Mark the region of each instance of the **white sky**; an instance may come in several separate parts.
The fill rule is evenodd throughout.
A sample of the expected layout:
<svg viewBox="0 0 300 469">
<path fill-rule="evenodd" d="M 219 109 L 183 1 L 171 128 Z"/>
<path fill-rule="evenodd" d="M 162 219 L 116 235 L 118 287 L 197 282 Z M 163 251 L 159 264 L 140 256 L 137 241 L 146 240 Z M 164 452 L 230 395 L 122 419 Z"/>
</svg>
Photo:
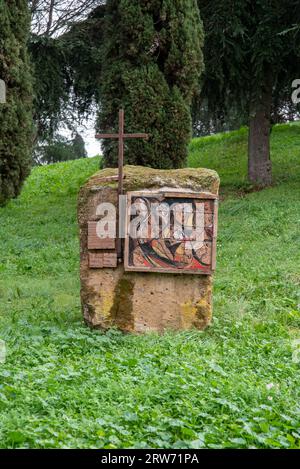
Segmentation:
<svg viewBox="0 0 300 469">
<path fill-rule="evenodd" d="M 95 138 L 95 115 L 91 115 L 90 119 L 85 119 L 81 124 L 76 127 L 76 131 L 81 135 L 84 140 L 87 153 L 88 153 L 88 157 L 92 157 L 101 154 L 101 140 Z M 58 133 L 69 139 L 73 138 L 72 137 L 72 132 L 65 127 L 58 128 Z"/>
<path fill-rule="evenodd" d="M 83 138 L 85 142 L 87 152 L 89 157 L 91 157 L 95 156 L 100 153 L 101 153 L 101 141 L 98 140 L 94 138 L 95 132 L 94 126 L 92 123 L 88 128 L 83 130 L 79 129 L 79 132 Z"/>
</svg>

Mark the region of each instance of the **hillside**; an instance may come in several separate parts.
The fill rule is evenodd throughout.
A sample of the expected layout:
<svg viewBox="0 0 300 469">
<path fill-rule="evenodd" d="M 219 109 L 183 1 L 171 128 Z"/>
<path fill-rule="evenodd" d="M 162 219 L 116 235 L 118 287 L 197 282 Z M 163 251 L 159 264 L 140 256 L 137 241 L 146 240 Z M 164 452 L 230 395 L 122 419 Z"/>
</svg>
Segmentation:
<svg viewBox="0 0 300 469">
<path fill-rule="evenodd" d="M 300 340 L 300 125 L 277 126 L 272 132 L 272 154 L 275 178 L 274 187 L 256 193 L 246 181 L 246 130 L 193 140 L 190 146 L 189 165 L 213 168 L 220 173 L 222 184 L 217 269 L 214 294 L 214 323 L 207 331 L 141 336 L 125 336 L 114 330 L 106 334 L 88 329 L 82 323 L 79 296 L 79 267 L 76 198 L 79 187 L 98 167 L 98 159 L 80 160 L 35 169 L 26 184 L 21 197 L 0 210 L 0 338 L 6 342 L 7 358 L 0 366 L 0 447 L 20 447 L 119 448 L 132 447 L 201 448 L 247 447 L 266 448 L 300 448 L 300 393 L 299 388 Z"/>
</svg>

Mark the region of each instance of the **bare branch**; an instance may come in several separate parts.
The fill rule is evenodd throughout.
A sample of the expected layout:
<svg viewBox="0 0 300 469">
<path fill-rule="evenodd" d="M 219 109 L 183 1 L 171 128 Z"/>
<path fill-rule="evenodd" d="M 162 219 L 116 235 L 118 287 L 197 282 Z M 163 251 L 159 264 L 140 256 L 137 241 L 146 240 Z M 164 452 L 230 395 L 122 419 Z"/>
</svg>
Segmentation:
<svg viewBox="0 0 300 469">
<path fill-rule="evenodd" d="M 48 19 L 46 31 L 46 35 L 49 36 L 50 34 L 51 29 L 53 21 L 53 13 L 55 4 L 55 0 L 51 0 L 50 2 L 48 15 Z"/>
<path fill-rule="evenodd" d="M 88 16 L 89 13 L 98 6 L 105 3 L 105 0 L 28 0 L 30 10 L 32 17 L 32 32 L 37 35 L 44 35 L 50 37 L 56 37 L 66 32 L 74 22 L 81 21 Z"/>
</svg>

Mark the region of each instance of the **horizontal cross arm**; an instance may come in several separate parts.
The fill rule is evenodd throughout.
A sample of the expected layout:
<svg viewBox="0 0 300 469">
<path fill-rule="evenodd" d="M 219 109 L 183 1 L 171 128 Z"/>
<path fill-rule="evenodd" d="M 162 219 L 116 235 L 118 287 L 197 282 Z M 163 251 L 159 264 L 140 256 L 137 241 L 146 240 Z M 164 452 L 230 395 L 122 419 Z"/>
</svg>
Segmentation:
<svg viewBox="0 0 300 469">
<path fill-rule="evenodd" d="M 134 133 L 132 134 L 96 134 L 95 137 L 97 139 L 105 139 L 109 138 L 113 139 L 126 138 L 124 139 L 131 138 L 141 138 L 148 139 L 149 137 L 149 135 L 145 133 Z"/>
<path fill-rule="evenodd" d="M 117 139 L 119 138 L 119 134 L 96 134 L 95 137 L 97 139 L 104 139 L 108 138 Z"/>
<path fill-rule="evenodd" d="M 145 133 L 135 133 L 131 134 L 124 134 L 124 138 L 141 138 L 148 139 L 149 137 L 149 135 Z"/>
</svg>

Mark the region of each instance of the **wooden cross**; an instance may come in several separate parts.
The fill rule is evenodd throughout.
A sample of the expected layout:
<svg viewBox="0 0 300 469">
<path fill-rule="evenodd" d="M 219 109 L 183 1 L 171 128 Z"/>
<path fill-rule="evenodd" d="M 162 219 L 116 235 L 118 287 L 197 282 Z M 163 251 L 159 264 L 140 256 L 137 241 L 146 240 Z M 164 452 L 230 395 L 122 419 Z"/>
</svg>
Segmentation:
<svg viewBox="0 0 300 469">
<path fill-rule="evenodd" d="M 128 134 L 124 132 L 124 110 L 120 108 L 119 113 L 119 132 L 113 134 L 102 133 L 95 136 L 98 139 L 118 139 L 119 143 L 118 166 L 118 194 L 119 196 L 123 194 L 123 180 L 124 174 L 123 176 L 124 156 L 124 140 L 130 138 L 139 138 L 148 139 L 149 135 L 145 133 L 136 133 Z M 117 250 L 118 258 L 121 259 L 122 257 L 122 240 L 118 236 L 117 246 Z"/>
<path fill-rule="evenodd" d="M 101 134 L 95 134 L 97 139 L 119 139 L 119 145 L 118 168 L 118 195 L 123 195 L 123 180 L 124 174 L 123 176 L 124 156 L 124 140 L 130 138 L 139 138 L 148 139 L 149 135 L 145 133 L 136 133 L 128 134 L 124 132 L 124 110 L 120 108 L 119 113 L 119 132 L 114 134 L 109 134 L 105 133 Z"/>
</svg>

